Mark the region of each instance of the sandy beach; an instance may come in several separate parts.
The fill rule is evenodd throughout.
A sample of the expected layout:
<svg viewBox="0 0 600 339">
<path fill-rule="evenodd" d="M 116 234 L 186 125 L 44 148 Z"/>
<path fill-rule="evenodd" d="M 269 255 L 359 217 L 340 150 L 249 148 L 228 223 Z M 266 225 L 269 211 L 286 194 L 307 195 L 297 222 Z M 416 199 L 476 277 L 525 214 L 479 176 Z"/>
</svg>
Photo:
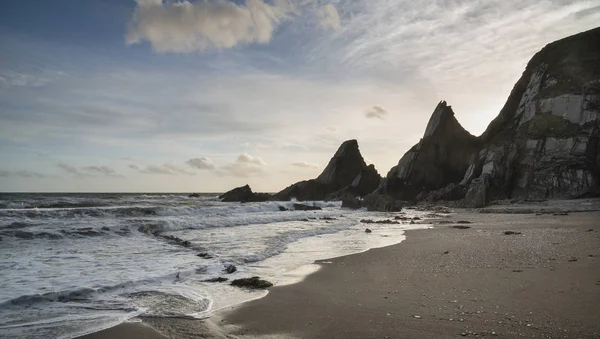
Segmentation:
<svg viewBox="0 0 600 339">
<path fill-rule="evenodd" d="M 408 231 L 406 240 L 399 244 L 358 254 L 321 261 L 322 269 L 296 284 L 272 288 L 266 297 L 217 312 L 211 319 L 201 320 L 147 318 L 141 323 L 125 324 L 84 337 L 88 339 L 131 338 L 417 338 L 493 337 L 504 338 L 600 338 L 600 212 L 582 212 L 563 215 L 529 213 L 525 214 L 487 213 L 458 210 L 450 218 L 440 219 L 432 229 Z M 372 233 L 364 236 L 378 236 L 375 225 Z"/>
</svg>

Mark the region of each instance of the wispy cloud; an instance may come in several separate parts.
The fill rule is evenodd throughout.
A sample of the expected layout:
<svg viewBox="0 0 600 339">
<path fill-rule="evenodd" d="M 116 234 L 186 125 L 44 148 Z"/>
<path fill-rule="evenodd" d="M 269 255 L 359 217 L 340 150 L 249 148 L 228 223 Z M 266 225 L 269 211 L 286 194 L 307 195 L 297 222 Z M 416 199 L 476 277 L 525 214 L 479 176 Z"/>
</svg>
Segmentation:
<svg viewBox="0 0 600 339">
<path fill-rule="evenodd" d="M 375 105 L 367 110 L 365 114 L 367 118 L 373 118 L 382 119 L 383 121 L 384 117 L 388 114 L 388 111 L 384 108 L 380 106 Z"/>
<path fill-rule="evenodd" d="M 131 163 L 128 167 L 139 172 L 139 173 L 148 174 L 171 175 L 185 175 L 192 176 L 196 175 L 196 173 L 189 171 L 182 167 L 174 164 L 165 163 L 161 165 L 149 165 L 140 167 L 140 166 Z"/>
<path fill-rule="evenodd" d="M 22 170 L 12 171 L 0 169 L 0 177 L 4 177 L 7 178 L 11 177 L 28 178 L 46 178 L 49 176 L 48 175 L 41 173 L 33 171 L 26 170 Z"/>
<path fill-rule="evenodd" d="M 303 161 L 299 162 L 295 162 L 290 165 L 296 167 L 298 168 L 309 169 L 319 169 L 320 167 L 320 166 L 316 164 Z"/>
<path fill-rule="evenodd" d="M 186 162 L 188 165 L 197 169 L 206 170 L 214 170 L 215 166 L 211 160 L 205 157 L 201 157 L 199 158 L 195 158 L 191 159 Z"/>
<path fill-rule="evenodd" d="M 337 30 L 341 28 L 340 16 L 336 8 L 331 4 L 326 4 L 318 9 L 319 24 L 324 28 L 327 29 Z"/>
<path fill-rule="evenodd" d="M 267 164 L 262 160 L 262 158 L 245 153 L 241 153 L 234 162 L 223 166 L 218 169 L 217 173 L 223 176 L 248 177 L 260 176 L 266 173 L 266 168 Z"/>
<path fill-rule="evenodd" d="M 109 166 L 104 165 L 98 166 L 93 165 L 91 166 L 86 166 L 78 167 L 65 163 L 61 162 L 55 165 L 65 172 L 74 177 L 80 178 L 89 177 L 99 176 L 108 177 L 123 177 L 122 175 L 118 174 L 116 170 Z"/>
</svg>

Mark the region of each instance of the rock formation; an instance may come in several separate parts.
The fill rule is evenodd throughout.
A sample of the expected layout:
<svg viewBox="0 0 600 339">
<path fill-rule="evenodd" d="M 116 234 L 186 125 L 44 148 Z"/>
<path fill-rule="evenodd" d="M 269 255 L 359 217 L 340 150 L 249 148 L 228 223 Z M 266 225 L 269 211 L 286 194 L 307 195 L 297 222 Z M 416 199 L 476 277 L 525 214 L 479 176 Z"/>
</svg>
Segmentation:
<svg viewBox="0 0 600 339">
<path fill-rule="evenodd" d="M 254 193 L 248 185 L 244 186 L 235 188 L 219 196 L 219 199 L 224 202 L 261 202 L 269 200 L 271 197 L 271 195 L 264 193 Z"/>
<path fill-rule="evenodd" d="M 444 101 L 438 105 L 427 126 L 423 139 L 403 156 L 396 167 L 392 168 L 376 193 L 407 200 L 456 200 L 464 198 L 464 206 L 477 207 L 486 205 L 490 200 L 510 198 L 538 199 L 543 198 L 573 198 L 600 195 L 600 27 L 549 44 L 532 58 L 522 76 L 516 84 L 500 114 L 480 137 L 473 137 L 458 124 L 450 107 Z"/>
<path fill-rule="evenodd" d="M 367 166 L 359 151 L 358 142 L 355 140 L 348 140 L 341 145 L 322 173 L 315 179 L 299 182 L 290 186 L 278 193 L 274 195 L 273 200 L 289 200 L 293 198 L 301 201 L 310 200 L 339 199 L 346 195 L 357 196 L 363 196 L 372 192 L 378 187 L 381 179 L 373 165 Z"/>
<path fill-rule="evenodd" d="M 444 188 L 450 183 L 460 182 L 470 165 L 476 157 L 479 147 L 478 139 L 465 130 L 458 122 L 451 107 L 443 100 L 438 105 L 430 119 L 423 137 L 416 145 L 412 147 L 388 173 L 379 193 L 387 194 L 401 200 L 414 200 L 423 192 L 429 192 Z"/>
</svg>

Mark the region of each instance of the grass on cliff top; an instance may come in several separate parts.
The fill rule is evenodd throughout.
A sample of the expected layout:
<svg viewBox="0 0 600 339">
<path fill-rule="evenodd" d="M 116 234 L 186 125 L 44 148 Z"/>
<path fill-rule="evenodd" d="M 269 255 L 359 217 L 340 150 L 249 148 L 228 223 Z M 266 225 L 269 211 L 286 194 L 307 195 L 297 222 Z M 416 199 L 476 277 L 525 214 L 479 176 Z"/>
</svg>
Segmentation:
<svg viewBox="0 0 600 339">
<path fill-rule="evenodd" d="M 537 139 L 546 137 L 565 138 L 576 136 L 579 130 L 579 126 L 561 117 L 550 114 L 537 114 L 534 118 L 521 128 L 521 132 L 526 132 L 529 139 Z"/>
</svg>

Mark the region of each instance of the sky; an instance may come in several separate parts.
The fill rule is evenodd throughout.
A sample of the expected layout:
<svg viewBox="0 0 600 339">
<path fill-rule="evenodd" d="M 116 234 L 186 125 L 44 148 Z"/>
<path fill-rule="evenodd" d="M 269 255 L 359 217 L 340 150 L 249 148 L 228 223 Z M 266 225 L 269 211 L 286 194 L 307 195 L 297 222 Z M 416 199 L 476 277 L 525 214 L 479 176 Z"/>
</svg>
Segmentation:
<svg viewBox="0 0 600 339">
<path fill-rule="evenodd" d="M 0 192 L 222 192 L 247 183 L 256 191 L 276 192 L 295 182 L 316 177 L 344 140 L 357 138 L 363 157 L 384 176 L 411 146 L 418 142 L 438 101 L 446 100 L 465 129 L 478 136 L 498 113 L 532 55 L 552 41 L 596 27 L 600 21 L 599 1 L 467 0 L 414 1 L 410 0 L 162 0 L 10 0 L 0 3 Z"/>
</svg>

